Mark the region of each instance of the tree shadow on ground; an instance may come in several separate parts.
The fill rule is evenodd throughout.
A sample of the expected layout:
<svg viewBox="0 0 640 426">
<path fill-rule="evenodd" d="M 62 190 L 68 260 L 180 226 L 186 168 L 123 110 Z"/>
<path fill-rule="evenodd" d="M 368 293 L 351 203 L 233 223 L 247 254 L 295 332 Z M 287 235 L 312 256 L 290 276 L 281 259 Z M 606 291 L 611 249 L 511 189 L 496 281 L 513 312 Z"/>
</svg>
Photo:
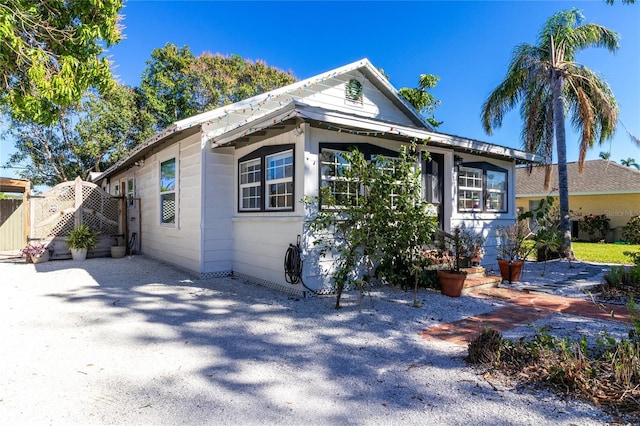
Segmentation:
<svg viewBox="0 0 640 426">
<path fill-rule="evenodd" d="M 95 419 L 141 423 L 302 423 L 331 424 L 429 421 L 455 424 L 461 417 L 451 417 L 452 410 L 459 410 L 459 398 L 465 398 L 465 420 L 480 424 L 511 423 L 518 417 L 496 405 L 504 402 L 505 394 L 492 389 L 471 369 L 464 365 L 465 348 L 420 339 L 419 332 L 426 327 L 494 309 L 500 302 L 488 299 L 476 299 L 472 313 L 434 293 L 422 293 L 423 308 L 412 308 L 412 292 L 382 291 L 361 300 L 356 292 L 345 295 L 342 310 L 333 310 L 334 297 L 297 299 L 233 277 L 196 281 L 184 272 L 142 256 L 117 259 L 88 260 L 80 265 L 68 260 L 38 265 L 39 276 L 62 281 L 73 273 L 75 282 L 47 292 L 45 297 L 64 302 L 76 318 L 75 327 L 87 335 L 95 357 L 102 360 L 103 376 L 91 377 L 92 391 L 120 404 L 119 412 L 95 402 L 83 407 Z M 490 416 L 482 415 L 474 422 L 474 403 L 495 407 Z M 553 422 L 559 419 L 557 411 L 539 408 L 536 414 Z M 588 413 L 570 412 L 579 419 Z M 450 385 L 443 387 L 435 384 L 444 381 Z"/>
</svg>

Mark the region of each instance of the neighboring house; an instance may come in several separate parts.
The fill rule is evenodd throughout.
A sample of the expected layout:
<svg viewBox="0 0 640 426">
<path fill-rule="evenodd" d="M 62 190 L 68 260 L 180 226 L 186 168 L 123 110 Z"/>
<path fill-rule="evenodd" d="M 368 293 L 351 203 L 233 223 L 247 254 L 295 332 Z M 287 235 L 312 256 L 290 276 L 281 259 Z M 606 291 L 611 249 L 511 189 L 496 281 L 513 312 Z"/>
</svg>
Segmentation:
<svg viewBox="0 0 640 426">
<path fill-rule="evenodd" d="M 589 214 L 598 215 L 605 214 L 610 220 L 610 226 L 613 231 L 606 237 L 610 241 L 620 239 L 621 235 L 621 228 L 634 216 L 640 215 L 640 171 L 630 167 L 623 166 L 614 162 L 600 159 L 585 161 L 583 172 L 579 174 L 577 162 L 568 163 L 569 207 L 573 214 L 572 219 L 572 233 L 574 237 L 587 238 L 584 234 L 578 232 L 578 220 L 582 217 Z M 528 211 L 537 206 L 540 200 L 548 195 L 558 196 L 558 184 L 557 165 L 553 165 L 551 173 L 551 183 L 548 191 L 543 188 L 545 170 L 544 166 L 532 167 L 531 173 L 527 167 L 516 168 L 516 206 L 524 211 Z"/>
<path fill-rule="evenodd" d="M 515 164 L 539 161 L 537 156 L 506 147 L 435 132 L 368 60 L 362 60 L 258 96 L 177 122 L 131 151 L 128 156 L 92 180 L 113 195 L 127 195 L 140 200 L 140 251 L 205 277 L 235 274 L 282 290 L 300 292 L 302 287 L 286 284 L 283 266 L 285 251 L 301 236 L 304 262 L 303 281 L 314 290 L 328 289 L 331 265 L 320 257 L 304 233 L 308 212 L 302 197 L 318 195 L 321 185 L 340 195 L 349 197 L 349 185 L 335 176 L 335 169 L 345 166 L 341 153 L 356 147 L 367 155 L 397 156 L 399 147 L 412 141 L 427 142 L 421 149 L 432 156 L 429 162 L 426 155 L 420 164 L 425 184 L 425 198 L 436 207 L 442 228 L 446 230 L 463 223 L 478 230 L 488 237 L 485 263 L 495 262 L 495 226 L 513 223 L 515 219 Z"/>
</svg>

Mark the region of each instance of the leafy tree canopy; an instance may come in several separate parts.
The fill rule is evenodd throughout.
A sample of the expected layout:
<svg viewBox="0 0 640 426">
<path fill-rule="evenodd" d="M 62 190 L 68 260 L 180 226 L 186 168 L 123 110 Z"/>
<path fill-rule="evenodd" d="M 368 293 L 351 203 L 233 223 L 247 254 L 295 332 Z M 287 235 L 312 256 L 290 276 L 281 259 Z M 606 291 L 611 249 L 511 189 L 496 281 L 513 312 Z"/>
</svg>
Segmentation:
<svg viewBox="0 0 640 426">
<path fill-rule="evenodd" d="M 238 56 L 224 57 L 220 55 L 203 54 L 196 59 L 187 46 L 181 48 L 169 43 L 165 47 L 154 50 L 143 74 L 141 85 L 137 88 L 115 85 L 108 91 L 102 93 L 96 90 L 87 91 L 80 104 L 59 109 L 54 117 L 45 123 L 22 116 L 13 115 L 3 136 L 14 140 L 17 151 L 9 160 L 9 165 L 23 164 L 26 168 L 17 173 L 22 177 L 29 179 L 35 184 L 53 185 L 80 176 L 84 178 L 91 171 L 103 171 L 124 156 L 126 152 L 152 135 L 154 131 L 164 128 L 175 121 L 291 83 L 296 80 L 292 75 L 267 66 L 264 62 L 244 60 Z"/>
<path fill-rule="evenodd" d="M 436 100 L 432 94 L 427 90 L 435 88 L 440 78 L 437 76 L 430 74 L 421 74 L 419 80 L 417 88 L 403 88 L 399 89 L 399 93 L 421 114 L 423 115 L 428 123 L 435 128 L 443 123 L 434 119 L 434 110 L 441 104 L 441 100 Z"/>
<path fill-rule="evenodd" d="M 268 66 L 265 62 L 247 60 L 237 55 L 225 56 L 218 54 L 204 53 L 196 59 L 191 70 L 191 74 L 196 84 L 195 89 L 197 109 L 201 112 L 229 104 L 294 83 L 296 80 L 291 73 L 286 73 L 273 67 Z"/>
<path fill-rule="evenodd" d="M 253 62 L 237 55 L 223 56 L 218 54 L 204 53 L 196 58 L 186 46 L 180 47 L 168 42 L 163 48 L 154 49 L 143 73 L 139 91 L 144 107 L 156 118 L 158 130 L 166 127 L 175 121 L 225 105 L 233 103 L 267 91 L 293 83 L 295 79 L 292 75 L 269 66 L 262 61 Z"/>
<path fill-rule="evenodd" d="M 12 119 L 2 137 L 14 139 L 17 151 L 9 158 L 9 164 L 26 164 L 26 168 L 18 172 L 19 176 L 30 180 L 36 185 L 42 184 L 51 186 L 64 181 L 71 180 L 78 176 L 84 178 L 91 171 L 103 171 L 124 155 L 126 151 L 148 137 L 153 133 L 153 118 L 147 112 L 139 110 L 136 94 L 131 88 L 124 86 L 116 86 L 113 90 L 103 95 L 93 92 L 88 94 L 79 106 L 62 110 L 52 124 L 44 124 L 33 122 L 24 122 Z"/>
<path fill-rule="evenodd" d="M 104 49 L 120 41 L 121 37 L 118 12 L 123 6 L 122 0 L 77 0 L 55 1 L 27 0 L 2 0 L 0 7 L 0 104 L 7 107 L 14 118 L 44 124 L 50 124 L 60 117 L 59 110 L 79 103 L 88 88 L 95 87 L 102 92 L 114 86 L 108 60 L 102 56 Z"/>
<path fill-rule="evenodd" d="M 156 128 L 159 130 L 180 119 L 195 115 L 198 111 L 194 104 L 193 82 L 190 75 L 190 70 L 195 60 L 194 56 L 186 45 L 180 48 L 172 43 L 167 43 L 164 47 L 153 50 L 143 72 L 140 86 L 137 90 L 140 95 L 144 108 L 152 114 L 156 121 Z"/>
</svg>

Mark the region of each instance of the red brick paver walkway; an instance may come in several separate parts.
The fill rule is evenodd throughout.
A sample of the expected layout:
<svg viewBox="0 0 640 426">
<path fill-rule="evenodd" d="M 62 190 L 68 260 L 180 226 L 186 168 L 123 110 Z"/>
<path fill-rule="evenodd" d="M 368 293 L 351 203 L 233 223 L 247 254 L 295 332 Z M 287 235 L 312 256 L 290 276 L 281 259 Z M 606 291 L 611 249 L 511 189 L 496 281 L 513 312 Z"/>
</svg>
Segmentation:
<svg viewBox="0 0 640 426">
<path fill-rule="evenodd" d="M 591 301 L 545 294 L 524 292 L 501 288 L 492 288 L 472 294 L 476 297 L 493 297 L 502 299 L 512 304 L 481 315 L 473 316 L 451 323 L 444 324 L 424 330 L 420 333 L 422 337 L 428 340 L 444 340 L 456 344 L 465 345 L 474 338 L 484 329 L 488 327 L 502 331 L 520 326 L 536 320 L 560 313 L 597 319 L 626 323 L 631 321 L 626 307 L 617 305 L 597 304 Z"/>
</svg>

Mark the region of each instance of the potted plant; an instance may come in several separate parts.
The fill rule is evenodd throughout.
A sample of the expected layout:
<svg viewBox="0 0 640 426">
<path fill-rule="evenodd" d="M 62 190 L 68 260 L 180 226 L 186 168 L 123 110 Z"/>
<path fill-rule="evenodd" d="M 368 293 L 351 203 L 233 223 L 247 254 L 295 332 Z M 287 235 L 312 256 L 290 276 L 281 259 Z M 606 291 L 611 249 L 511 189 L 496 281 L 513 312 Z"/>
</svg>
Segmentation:
<svg viewBox="0 0 640 426">
<path fill-rule="evenodd" d="M 69 246 L 73 260 L 85 260 L 89 249 L 95 248 L 97 245 L 97 233 L 91 231 L 86 224 L 82 224 L 70 232 L 69 236 L 66 240 Z"/>
<path fill-rule="evenodd" d="M 525 240 L 534 234 L 529 231 L 526 220 L 519 220 L 511 226 L 497 227 L 498 237 L 497 239 L 498 243 L 498 263 L 503 281 L 507 280 L 510 283 L 519 281 L 524 261 L 535 246 L 534 244 L 525 244 Z"/>
<path fill-rule="evenodd" d="M 483 246 L 485 242 L 485 237 L 481 234 L 476 232 L 472 229 L 468 229 L 463 225 L 459 227 L 460 233 L 460 249 L 461 267 L 470 267 L 479 265 L 483 257 L 484 253 Z"/>
<path fill-rule="evenodd" d="M 126 252 L 126 246 L 120 244 L 120 237 L 116 237 L 115 239 L 114 237 L 115 243 L 115 244 L 110 247 L 111 257 L 114 258 L 121 258 L 125 256 Z"/>
<path fill-rule="evenodd" d="M 36 264 L 45 262 L 49 260 L 49 251 L 46 244 L 34 244 L 29 243 L 26 247 L 21 250 L 22 253 L 25 257 L 27 263 L 32 263 Z"/>
<path fill-rule="evenodd" d="M 461 270 L 461 256 L 463 252 L 460 235 L 461 231 L 460 228 L 456 227 L 453 235 L 445 233 L 443 233 L 443 239 L 441 243 L 441 249 L 439 256 L 443 258 L 448 268 L 437 270 L 438 280 L 441 287 L 441 293 L 451 297 L 460 297 L 466 277 L 466 273 Z"/>
</svg>

